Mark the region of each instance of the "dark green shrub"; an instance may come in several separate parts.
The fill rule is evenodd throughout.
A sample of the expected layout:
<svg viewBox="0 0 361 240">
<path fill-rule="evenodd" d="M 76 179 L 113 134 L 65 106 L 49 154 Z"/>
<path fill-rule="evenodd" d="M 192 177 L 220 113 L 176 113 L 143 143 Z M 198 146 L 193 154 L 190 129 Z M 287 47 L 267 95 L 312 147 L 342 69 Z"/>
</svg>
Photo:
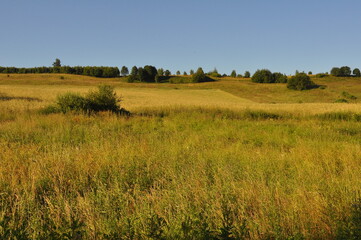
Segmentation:
<svg viewBox="0 0 361 240">
<path fill-rule="evenodd" d="M 62 95 L 59 95 L 57 98 L 57 104 L 59 107 L 60 111 L 64 113 L 70 111 L 81 111 L 86 110 L 87 102 L 86 104 L 86 99 L 80 95 L 75 93 L 66 93 Z"/>
<path fill-rule="evenodd" d="M 120 108 L 118 104 L 120 100 L 116 95 L 113 87 L 108 85 L 100 85 L 97 91 L 90 92 L 84 97 L 79 94 L 73 93 L 66 93 L 57 97 L 56 105 L 51 105 L 45 108 L 40 110 L 40 113 L 47 114 L 56 113 L 60 112 L 65 113 L 70 111 L 81 112 L 89 112 L 110 111 L 119 113 L 123 113 L 130 114 L 125 110 Z"/>
<path fill-rule="evenodd" d="M 331 75 L 338 77 L 347 77 L 351 75 L 351 71 L 350 67 L 346 66 L 344 66 L 340 68 L 336 67 L 333 67 L 331 70 Z"/>
<path fill-rule="evenodd" d="M 165 70 L 164 72 L 164 76 L 168 76 L 167 77 L 171 75 L 171 72 L 169 70 Z"/>
<path fill-rule="evenodd" d="M 127 78 L 127 82 L 130 83 L 131 83 L 135 82 L 136 78 L 134 75 L 129 75 Z"/>
<path fill-rule="evenodd" d="M 330 72 L 332 74 L 330 75 L 337 76 L 341 76 L 341 73 L 340 68 L 336 67 L 333 67 Z"/>
<path fill-rule="evenodd" d="M 275 83 L 287 83 L 288 79 L 286 75 L 278 72 L 274 72 L 276 73 L 273 73 L 273 78 Z"/>
<path fill-rule="evenodd" d="M 340 68 L 341 76 L 347 77 L 351 75 L 351 71 L 350 67 L 346 66 L 344 66 Z"/>
<path fill-rule="evenodd" d="M 312 88 L 315 84 L 313 83 L 308 75 L 304 73 L 299 73 L 289 79 L 288 82 L 287 88 L 295 90 L 304 90 Z"/>
<path fill-rule="evenodd" d="M 193 74 L 192 78 L 192 82 L 196 83 L 201 82 L 207 81 L 206 80 L 206 75 L 204 73 L 202 68 L 198 68 L 197 72 L 194 74 Z"/>
<path fill-rule="evenodd" d="M 314 76 L 317 78 L 323 78 L 328 76 L 328 74 L 324 73 L 319 73 Z"/>
<path fill-rule="evenodd" d="M 91 92 L 87 94 L 86 99 L 85 97 L 86 110 L 93 111 L 112 111 L 114 112 L 119 110 L 120 109 L 117 103 L 121 100 L 117 97 L 113 87 L 108 85 L 102 85 L 98 87 L 98 91 Z"/>
<path fill-rule="evenodd" d="M 214 70 L 208 73 L 209 76 L 214 77 L 222 77 L 222 75 L 217 72 L 219 71 L 215 68 Z"/>
<path fill-rule="evenodd" d="M 361 75 L 361 73 L 360 69 L 356 68 L 353 70 L 353 73 L 355 77 L 360 77 Z"/>
<path fill-rule="evenodd" d="M 267 69 L 261 69 L 263 70 L 258 70 L 253 74 L 252 78 L 251 78 L 253 82 L 260 83 L 274 83 L 275 81 L 274 79 L 271 71 Z"/>
<path fill-rule="evenodd" d="M 247 70 L 244 74 L 245 79 L 246 78 L 250 78 L 251 76 L 250 72 L 248 71 Z"/>
</svg>

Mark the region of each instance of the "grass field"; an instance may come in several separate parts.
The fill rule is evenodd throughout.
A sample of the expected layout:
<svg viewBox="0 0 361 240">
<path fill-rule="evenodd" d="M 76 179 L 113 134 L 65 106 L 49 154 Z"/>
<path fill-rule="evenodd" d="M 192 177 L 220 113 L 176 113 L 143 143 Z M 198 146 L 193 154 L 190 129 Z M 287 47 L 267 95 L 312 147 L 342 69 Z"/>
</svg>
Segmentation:
<svg viewBox="0 0 361 240">
<path fill-rule="evenodd" d="M 246 79 L 226 79 L 200 84 L 161 84 L 127 83 L 122 79 L 101 79 L 69 75 L 0 75 L 0 239 L 361 239 L 361 104 L 361 79 L 354 78 L 344 79 L 325 78 L 313 80 L 326 88 L 299 92 L 288 90 L 283 84 L 255 84 Z M 121 105 L 133 113 L 129 118 L 107 113 L 90 115 L 72 114 L 59 114 L 41 115 L 38 110 L 54 102 L 57 95 L 70 91 L 84 93 L 102 83 L 113 85 L 122 99 Z M 344 91 L 356 97 L 347 103 L 333 103 L 336 99 L 345 98 Z"/>
</svg>

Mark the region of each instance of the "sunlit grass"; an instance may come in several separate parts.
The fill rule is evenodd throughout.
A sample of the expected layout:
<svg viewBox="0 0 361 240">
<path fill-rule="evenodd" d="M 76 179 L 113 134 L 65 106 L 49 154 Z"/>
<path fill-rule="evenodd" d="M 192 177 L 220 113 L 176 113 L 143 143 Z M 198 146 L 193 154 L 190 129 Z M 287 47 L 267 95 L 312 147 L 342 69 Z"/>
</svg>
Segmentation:
<svg viewBox="0 0 361 240">
<path fill-rule="evenodd" d="M 258 103 L 246 98 L 237 97 L 220 89 L 117 87 L 117 91 L 123 98 L 122 106 L 134 113 L 129 117 L 122 117 L 107 112 L 89 115 L 73 114 L 40 114 L 38 110 L 54 102 L 57 95 L 68 91 L 84 93 L 96 86 L 62 85 L 19 85 L 0 85 L 0 91 L 10 96 L 38 98 L 42 101 L 19 99 L 0 101 L 0 238 L 5 239 L 172 239 L 278 239 L 357 239 L 360 223 L 361 157 L 361 109 L 359 104 L 309 103 L 276 104 Z"/>
</svg>

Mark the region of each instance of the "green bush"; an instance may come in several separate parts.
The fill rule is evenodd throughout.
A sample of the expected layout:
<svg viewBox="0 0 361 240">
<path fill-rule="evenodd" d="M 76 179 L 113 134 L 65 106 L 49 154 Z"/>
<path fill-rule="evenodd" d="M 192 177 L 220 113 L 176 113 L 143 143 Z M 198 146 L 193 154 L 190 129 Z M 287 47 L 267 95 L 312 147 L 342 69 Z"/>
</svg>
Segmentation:
<svg viewBox="0 0 361 240">
<path fill-rule="evenodd" d="M 333 67 L 331 70 L 331 75 L 338 77 L 347 77 L 351 76 L 351 71 L 350 67 L 346 66 L 344 66 L 340 68 L 336 67 Z"/>
<path fill-rule="evenodd" d="M 253 74 L 252 78 L 251 78 L 253 82 L 260 83 L 274 83 L 275 81 L 273 75 L 271 71 L 267 69 L 261 69 L 263 70 L 258 70 Z"/>
<path fill-rule="evenodd" d="M 286 75 L 278 72 L 276 72 L 272 74 L 273 76 L 274 82 L 277 83 L 287 83 L 288 79 Z"/>
<path fill-rule="evenodd" d="M 208 73 L 209 76 L 214 77 L 222 77 L 222 75 L 217 72 L 219 71 L 215 68 L 214 70 Z"/>
<path fill-rule="evenodd" d="M 313 83 L 308 75 L 304 73 L 299 73 L 289 79 L 288 82 L 287 88 L 295 90 L 304 90 L 312 88 L 312 87 L 316 85 Z"/>
<path fill-rule="evenodd" d="M 248 71 L 247 70 L 244 74 L 244 78 L 250 78 L 251 76 L 250 72 Z"/>
<path fill-rule="evenodd" d="M 201 82 L 207 81 L 206 80 L 206 75 L 205 75 L 203 70 L 202 68 L 198 68 L 197 72 L 194 74 L 193 74 L 192 78 L 192 82 L 196 83 Z"/>
<path fill-rule="evenodd" d="M 78 94 L 74 93 L 66 93 L 57 97 L 57 104 L 61 112 L 66 113 L 64 112 L 73 111 L 80 111 L 85 110 L 87 105 L 86 100 L 85 98 Z"/>
<path fill-rule="evenodd" d="M 102 85 L 98 87 L 98 91 L 96 91 L 88 93 L 85 99 L 86 101 L 86 109 L 92 111 L 112 111 L 114 112 L 119 110 L 120 109 L 117 103 L 121 100 L 117 97 L 113 87 L 108 85 Z"/>
<path fill-rule="evenodd" d="M 314 76 L 317 78 L 323 78 L 328 76 L 328 74 L 324 73 L 319 73 Z"/>
<path fill-rule="evenodd" d="M 79 94 L 75 93 L 66 93 L 57 97 L 56 105 L 51 105 L 39 111 L 44 114 L 47 114 L 60 112 L 65 113 L 70 111 L 81 112 L 96 112 L 103 111 L 122 112 L 129 113 L 125 110 L 120 108 L 119 104 L 120 100 L 116 95 L 113 87 L 108 85 L 100 85 L 97 91 L 91 91 L 84 97 Z"/>
</svg>

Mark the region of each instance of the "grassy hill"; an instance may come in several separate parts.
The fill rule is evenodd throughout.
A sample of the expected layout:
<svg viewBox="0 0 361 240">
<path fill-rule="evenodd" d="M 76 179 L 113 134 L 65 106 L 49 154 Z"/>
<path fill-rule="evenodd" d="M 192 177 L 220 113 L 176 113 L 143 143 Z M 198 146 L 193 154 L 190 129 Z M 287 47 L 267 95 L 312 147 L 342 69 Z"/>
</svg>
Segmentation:
<svg viewBox="0 0 361 240">
<path fill-rule="evenodd" d="M 162 84 L 127 83 L 124 78 L 106 79 L 69 75 L 43 74 L 9 75 L 0 74 L 0 239 L 359 239 L 361 208 L 361 161 L 361 130 L 360 78 L 324 78 L 313 80 L 326 88 L 299 92 L 288 90 L 284 84 L 256 84 L 247 79 L 224 78 L 211 82 L 192 84 Z M 102 83 L 111 84 L 122 97 L 122 106 L 134 113 L 126 117 L 105 112 L 97 114 L 41 114 L 38 110 L 54 102 L 57 95 L 70 91 L 84 94 Z M 348 103 L 333 103 L 337 99 L 352 96 L 358 97 Z"/>
<path fill-rule="evenodd" d="M 152 88 L 167 89 L 178 89 L 182 90 L 193 89 L 218 89 L 229 93 L 240 98 L 259 103 L 332 103 L 339 99 L 344 98 L 350 102 L 357 103 L 361 101 L 361 78 L 338 78 L 334 77 L 318 78 L 312 78 L 315 83 L 324 87 L 305 91 L 296 91 L 288 90 L 285 84 L 265 84 L 253 83 L 250 79 L 238 78 L 216 78 L 214 82 L 180 84 L 164 83 L 127 83 L 125 78 L 106 79 L 83 76 L 60 74 L 11 74 L 8 78 L 8 74 L 0 74 L 0 85 L 18 85 L 60 85 L 83 86 L 91 86 L 98 85 L 103 83 L 115 86 L 120 89 L 133 88 L 141 88 L 148 89 Z M 344 96 L 344 92 L 356 97 L 358 99 L 353 100 Z M 185 78 L 185 76 L 179 77 L 173 77 L 173 79 Z"/>
</svg>

